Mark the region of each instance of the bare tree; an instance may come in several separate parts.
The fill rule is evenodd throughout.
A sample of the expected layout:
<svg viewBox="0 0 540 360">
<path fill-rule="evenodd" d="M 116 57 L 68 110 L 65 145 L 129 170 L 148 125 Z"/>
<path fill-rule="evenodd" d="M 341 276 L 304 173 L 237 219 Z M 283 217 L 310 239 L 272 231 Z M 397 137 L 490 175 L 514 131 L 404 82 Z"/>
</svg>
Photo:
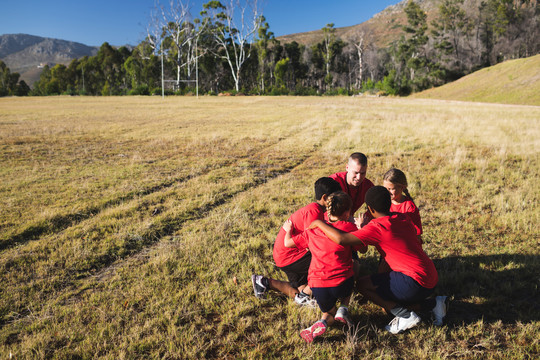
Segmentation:
<svg viewBox="0 0 540 360">
<path fill-rule="evenodd" d="M 261 25 L 261 14 L 259 12 L 257 0 L 229 0 L 224 4 L 219 1 L 210 1 L 202 6 L 205 8 L 201 14 L 205 18 L 203 22 L 210 32 L 216 47 L 209 49 L 217 57 L 224 59 L 228 64 L 235 83 L 235 88 L 238 92 L 240 88 L 240 83 L 241 71 L 245 61 L 249 58 L 254 37 L 257 33 Z"/>
<path fill-rule="evenodd" d="M 201 24 L 199 19 L 193 19 L 191 15 L 189 1 L 175 0 L 169 0 L 167 6 L 156 1 L 155 9 L 151 14 L 151 20 L 147 30 L 147 41 L 154 50 L 155 54 L 159 51 L 163 54 L 167 49 L 169 54 L 173 56 L 176 67 L 176 87 L 179 87 L 182 77 L 182 68 L 186 70 L 187 79 L 191 79 L 198 55 L 196 49 L 198 39 L 202 30 Z"/>
<path fill-rule="evenodd" d="M 353 43 L 357 51 L 358 59 L 358 74 L 355 85 L 356 89 L 360 89 L 362 86 L 364 65 L 364 55 L 365 47 L 364 38 L 364 34 L 363 32 L 358 35 L 358 37 Z"/>
</svg>

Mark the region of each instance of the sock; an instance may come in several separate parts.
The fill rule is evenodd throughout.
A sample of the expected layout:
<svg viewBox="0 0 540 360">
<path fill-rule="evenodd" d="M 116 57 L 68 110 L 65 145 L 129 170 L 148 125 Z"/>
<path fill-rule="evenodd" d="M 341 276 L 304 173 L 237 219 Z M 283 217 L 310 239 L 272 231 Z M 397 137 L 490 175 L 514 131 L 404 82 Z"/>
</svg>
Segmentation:
<svg viewBox="0 0 540 360">
<path fill-rule="evenodd" d="M 411 312 L 407 309 L 398 305 L 389 311 L 394 315 L 394 316 L 404 318 L 409 318 L 411 314 Z"/>
<path fill-rule="evenodd" d="M 298 295 L 300 297 L 309 297 L 309 295 L 307 295 L 307 294 L 303 292 L 303 290 L 299 292 Z"/>
<path fill-rule="evenodd" d="M 270 286 L 268 278 L 264 277 L 261 278 L 261 282 L 266 288 L 270 288 Z"/>
<path fill-rule="evenodd" d="M 328 325 L 327 326 L 327 321 L 325 319 L 322 319 L 318 321 L 321 322 L 327 327 Z"/>
</svg>

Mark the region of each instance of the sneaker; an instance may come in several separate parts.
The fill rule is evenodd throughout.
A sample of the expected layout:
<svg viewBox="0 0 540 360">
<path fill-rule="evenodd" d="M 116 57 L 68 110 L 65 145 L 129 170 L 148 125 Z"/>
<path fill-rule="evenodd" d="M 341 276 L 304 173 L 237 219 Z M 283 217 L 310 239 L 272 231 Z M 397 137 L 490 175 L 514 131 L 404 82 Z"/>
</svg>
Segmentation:
<svg viewBox="0 0 540 360">
<path fill-rule="evenodd" d="M 334 318 L 337 321 L 349 325 L 347 326 L 352 326 L 353 324 L 348 312 L 348 309 L 342 306 L 340 307 L 339 307 Z"/>
<path fill-rule="evenodd" d="M 302 306 L 313 308 L 317 308 L 317 304 L 316 300 L 312 298 L 308 295 L 302 292 L 301 292 L 297 294 L 296 293 L 294 300 L 297 305 Z"/>
<path fill-rule="evenodd" d="M 300 336 L 308 343 L 309 343 L 313 342 L 315 338 L 325 333 L 327 325 L 322 321 L 318 321 L 315 323 L 310 327 L 305 329 L 300 332 Z"/>
<path fill-rule="evenodd" d="M 398 334 L 419 324 L 421 320 L 419 316 L 415 312 L 411 311 L 409 318 L 399 317 L 396 316 L 385 328 L 388 331 L 393 334 Z"/>
<path fill-rule="evenodd" d="M 266 297 L 266 293 L 268 286 L 268 279 L 267 279 L 261 275 L 252 275 L 251 279 L 252 281 L 255 296 L 258 298 L 264 298 Z"/>
<path fill-rule="evenodd" d="M 446 296 L 437 296 L 436 299 L 436 305 L 432 310 L 434 318 L 433 324 L 436 326 L 441 326 L 443 325 L 443 321 L 447 313 L 449 304 L 449 298 Z"/>
</svg>

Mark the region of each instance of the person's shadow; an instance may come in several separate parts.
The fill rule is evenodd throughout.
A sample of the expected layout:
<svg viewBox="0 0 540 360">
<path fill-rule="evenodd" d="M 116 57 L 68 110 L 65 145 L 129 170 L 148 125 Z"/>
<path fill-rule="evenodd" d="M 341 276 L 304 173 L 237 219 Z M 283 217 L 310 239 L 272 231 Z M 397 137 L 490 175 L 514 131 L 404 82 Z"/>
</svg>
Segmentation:
<svg viewBox="0 0 540 360">
<path fill-rule="evenodd" d="M 540 320 L 540 255 L 502 254 L 503 255 L 453 256 L 433 260 L 439 275 L 439 282 L 436 288 L 435 295 L 446 295 L 451 297 L 450 308 L 444 323 L 449 326 L 454 327 L 475 322 L 481 319 L 485 322 L 490 323 L 500 321 L 505 324 L 514 324 L 518 322 L 527 323 Z M 378 258 L 368 257 L 361 260 L 363 264 L 361 271 L 363 275 L 377 272 Z M 369 319 L 383 326 L 392 316 L 376 316 Z M 431 314 L 425 313 L 420 314 L 423 319 L 429 318 Z M 360 322 L 367 319 L 357 318 Z"/>
<path fill-rule="evenodd" d="M 436 293 L 440 295 L 449 295 L 453 297 L 446 321 L 448 325 L 474 322 L 480 319 L 490 323 L 497 321 L 507 324 L 513 324 L 517 322 L 527 323 L 540 320 L 540 255 L 503 254 L 500 255 L 455 256 L 433 260 L 439 274 L 439 282 Z"/>
</svg>

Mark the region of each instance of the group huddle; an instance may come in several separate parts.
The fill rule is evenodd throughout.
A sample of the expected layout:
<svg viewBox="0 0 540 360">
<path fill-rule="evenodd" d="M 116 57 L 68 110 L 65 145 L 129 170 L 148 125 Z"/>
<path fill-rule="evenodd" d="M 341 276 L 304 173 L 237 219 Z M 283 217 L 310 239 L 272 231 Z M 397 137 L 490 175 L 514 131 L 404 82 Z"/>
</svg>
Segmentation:
<svg viewBox="0 0 540 360">
<path fill-rule="evenodd" d="M 315 195 L 316 201 L 294 212 L 281 228 L 274 244 L 273 255 L 276 266 L 287 275 L 289 282 L 273 279 L 260 275 L 253 275 L 252 280 L 255 296 L 262 299 L 270 289 L 281 292 L 294 299 L 297 304 L 305 306 L 318 306 L 323 313 L 321 319 L 308 328 L 301 330 L 300 335 L 306 342 L 310 343 L 336 321 L 353 326 L 347 307 L 354 288 L 365 298 L 382 307 L 395 318 L 385 327 L 390 333 L 397 334 L 418 325 L 422 319 L 415 312 L 432 311 L 434 325 L 441 326 L 446 315 L 449 299 L 445 296 L 433 296 L 438 280 L 438 274 L 432 261 L 422 249 L 422 227 L 419 211 L 408 191 L 406 176 L 402 171 L 392 168 L 383 177 L 383 186 L 376 186 L 366 178 L 367 158 L 363 153 L 353 153 L 349 158 L 345 171 L 318 179 L 315 183 Z M 365 253 L 368 245 L 374 246 L 380 254 L 378 273 L 360 277 L 358 252 Z M 368 210 L 357 218 L 352 216 L 365 203 Z"/>
</svg>

